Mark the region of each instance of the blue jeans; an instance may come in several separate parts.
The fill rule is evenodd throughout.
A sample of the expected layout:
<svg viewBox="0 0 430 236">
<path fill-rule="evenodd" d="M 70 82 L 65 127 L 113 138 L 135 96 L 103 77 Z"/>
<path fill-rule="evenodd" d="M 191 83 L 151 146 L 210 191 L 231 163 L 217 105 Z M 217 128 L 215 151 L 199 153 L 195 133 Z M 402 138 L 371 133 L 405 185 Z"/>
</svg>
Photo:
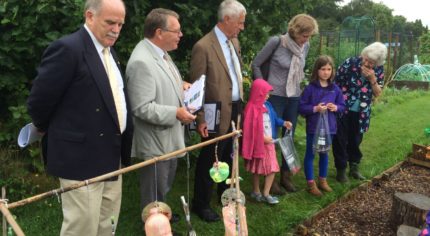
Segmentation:
<svg viewBox="0 0 430 236">
<path fill-rule="evenodd" d="M 278 116 L 279 117 L 286 121 L 290 121 L 293 125 L 293 139 L 294 137 L 294 132 L 296 127 L 300 97 L 285 97 L 273 95 L 269 96 L 269 101 L 275 110 Z M 289 171 L 289 169 L 284 159 L 285 158 L 282 158 L 282 162 L 281 169 L 287 171 Z M 285 128 L 284 127 L 282 130 L 282 136 L 285 132 Z"/>
<path fill-rule="evenodd" d="M 311 134 L 307 133 L 306 138 L 306 149 L 304 161 L 304 170 L 306 178 L 306 180 L 313 180 L 314 178 L 313 163 L 315 156 L 313 150 L 313 148 L 314 134 Z M 328 169 L 328 153 L 326 152 L 324 153 L 319 153 L 319 177 L 325 178 L 327 177 Z"/>
</svg>

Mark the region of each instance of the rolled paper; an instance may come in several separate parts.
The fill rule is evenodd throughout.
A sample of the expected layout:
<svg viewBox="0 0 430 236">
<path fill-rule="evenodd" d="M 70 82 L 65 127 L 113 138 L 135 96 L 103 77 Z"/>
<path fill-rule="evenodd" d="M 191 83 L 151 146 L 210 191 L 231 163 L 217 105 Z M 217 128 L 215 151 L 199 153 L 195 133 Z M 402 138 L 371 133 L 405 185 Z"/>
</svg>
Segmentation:
<svg viewBox="0 0 430 236">
<path fill-rule="evenodd" d="M 229 167 L 227 163 L 223 162 L 217 162 L 219 163 L 214 163 L 213 167 L 209 170 L 209 173 L 214 182 L 218 183 L 222 182 L 227 179 L 227 178 L 229 175 Z"/>
</svg>

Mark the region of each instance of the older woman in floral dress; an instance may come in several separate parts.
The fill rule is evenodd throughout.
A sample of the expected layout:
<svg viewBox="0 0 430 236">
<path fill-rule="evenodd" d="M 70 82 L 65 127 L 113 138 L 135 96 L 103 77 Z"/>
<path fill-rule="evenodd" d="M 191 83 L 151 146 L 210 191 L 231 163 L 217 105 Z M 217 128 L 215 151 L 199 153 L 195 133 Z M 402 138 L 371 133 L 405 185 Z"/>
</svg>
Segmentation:
<svg viewBox="0 0 430 236">
<path fill-rule="evenodd" d="M 369 130 L 372 98 L 378 96 L 382 93 L 382 89 L 384 78 L 384 70 L 383 65 L 387 55 L 387 49 L 385 45 L 379 42 L 374 42 L 363 49 L 360 56 L 352 57 L 345 60 L 338 68 L 335 78 L 335 83 L 339 86 L 343 93 L 345 101 L 345 109 L 344 113 L 339 114 L 337 118 L 337 133 L 334 137 L 333 142 L 333 152 L 337 174 L 336 179 L 340 182 L 345 182 L 349 180 L 346 174 L 346 169 L 349 163 L 350 171 L 349 175 L 355 179 L 364 180 L 365 178 L 359 171 L 359 166 L 362 156 L 360 149 L 360 145 L 362 141 L 363 134 Z"/>
</svg>

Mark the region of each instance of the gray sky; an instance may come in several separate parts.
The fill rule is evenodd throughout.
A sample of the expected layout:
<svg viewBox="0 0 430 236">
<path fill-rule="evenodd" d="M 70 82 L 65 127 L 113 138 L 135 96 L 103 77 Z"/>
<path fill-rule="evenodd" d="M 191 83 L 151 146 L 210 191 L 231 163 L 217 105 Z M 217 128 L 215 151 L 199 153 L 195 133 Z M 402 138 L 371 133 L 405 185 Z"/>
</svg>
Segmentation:
<svg viewBox="0 0 430 236">
<path fill-rule="evenodd" d="M 428 0 L 372 0 L 373 2 L 378 3 L 382 3 L 391 9 L 393 9 L 393 16 L 397 15 L 401 15 L 405 17 L 408 21 L 413 22 L 418 19 L 421 19 L 423 25 L 430 27 L 430 11 L 429 6 L 430 4 Z M 350 2 L 350 0 L 344 0 L 342 4 L 346 4 Z"/>
</svg>

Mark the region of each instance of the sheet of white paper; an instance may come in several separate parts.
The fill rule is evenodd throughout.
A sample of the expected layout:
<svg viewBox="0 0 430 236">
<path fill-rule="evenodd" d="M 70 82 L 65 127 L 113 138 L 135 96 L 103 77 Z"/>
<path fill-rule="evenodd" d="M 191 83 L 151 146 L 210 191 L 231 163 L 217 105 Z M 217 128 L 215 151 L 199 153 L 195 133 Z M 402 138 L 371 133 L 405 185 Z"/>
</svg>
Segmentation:
<svg viewBox="0 0 430 236">
<path fill-rule="evenodd" d="M 37 128 L 32 124 L 34 123 L 30 123 L 26 125 L 20 130 L 20 132 L 18 138 L 18 145 L 22 148 L 23 148 L 32 143 L 41 139 L 42 135 L 38 132 Z"/>
<path fill-rule="evenodd" d="M 189 89 L 184 92 L 185 97 L 184 99 L 184 103 L 187 108 L 192 111 L 193 111 L 193 113 L 201 108 L 203 104 L 204 97 L 205 79 L 205 75 L 202 75 L 199 79 L 194 82 Z"/>
<path fill-rule="evenodd" d="M 219 114 L 217 114 L 217 108 L 216 103 L 212 103 L 214 104 L 206 104 L 204 105 L 205 117 L 205 122 L 206 120 L 208 130 L 216 131 L 215 130 L 215 128 L 218 123 L 219 125 L 219 120 L 217 120 L 217 117 L 219 117 Z"/>
<path fill-rule="evenodd" d="M 207 128 L 209 133 L 214 133 L 218 132 L 217 127 L 218 125 L 219 127 L 220 119 L 220 107 L 219 103 L 214 102 L 212 103 L 207 103 L 203 105 L 205 113 L 205 120 L 207 124 Z M 194 123 L 190 123 L 190 129 L 192 130 L 196 130 L 196 127 Z"/>
</svg>

